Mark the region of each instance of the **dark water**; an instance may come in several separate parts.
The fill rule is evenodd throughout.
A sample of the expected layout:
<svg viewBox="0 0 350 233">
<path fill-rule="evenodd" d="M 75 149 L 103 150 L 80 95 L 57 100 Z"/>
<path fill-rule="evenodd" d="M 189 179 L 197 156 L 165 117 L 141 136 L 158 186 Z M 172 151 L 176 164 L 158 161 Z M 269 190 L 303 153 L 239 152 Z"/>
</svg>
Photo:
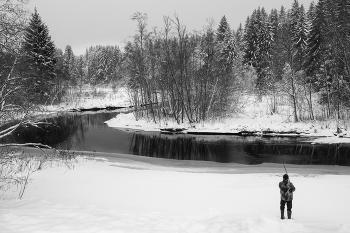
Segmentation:
<svg viewBox="0 0 350 233">
<path fill-rule="evenodd" d="M 158 133 L 127 132 L 117 129 L 108 127 L 104 122 L 116 116 L 118 112 L 110 112 L 108 113 L 100 113 L 80 115 L 79 114 L 62 116 L 52 119 L 47 120 L 50 124 L 44 125 L 39 129 L 34 127 L 21 129 L 9 140 L 22 143 L 29 142 L 38 142 L 62 149 L 105 152 L 131 154 L 144 156 L 183 160 L 190 160 L 213 161 L 223 163 L 258 164 L 265 163 L 276 163 L 301 164 L 308 165 L 312 164 L 323 165 L 337 165 L 350 166 L 350 145 L 339 144 L 327 145 L 313 145 L 304 138 L 245 137 L 235 136 L 214 136 L 166 135 Z"/>
</svg>

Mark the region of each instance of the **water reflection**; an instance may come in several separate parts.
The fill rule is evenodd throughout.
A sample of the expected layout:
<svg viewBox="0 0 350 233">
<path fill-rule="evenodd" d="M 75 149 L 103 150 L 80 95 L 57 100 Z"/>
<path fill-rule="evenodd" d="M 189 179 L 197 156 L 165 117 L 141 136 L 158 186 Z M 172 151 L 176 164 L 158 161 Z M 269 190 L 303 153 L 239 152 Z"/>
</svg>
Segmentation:
<svg viewBox="0 0 350 233">
<path fill-rule="evenodd" d="M 87 151 L 95 151 L 121 153 L 128 153 L 132 134 L 108 127 L 104 122 L 114 117 L 119 113 L 116 112 L 109 112 L 105 113 L 85 114 L 67 114 L 53 118 L 49 118 L 44 121 L 49 124 L 44 124 L 39 127 L 23 127 L 17 130 L 11 137 L 7 138 L 6 142 L 10 142 L 25 143 L 30 142 L 41 143 L 60 149 L 78 150 Z"/>
<path fill-rule="evenodd" d="M 170 135 L 140 134 L 138 133 L 133 136 L 130 149 L 130 154 L 152 157 L 183 160 L 190 160 L 213 161 L 223 163 L 258 164 L 265 163 L 281 163 L 283 161 L 290 164 L 311 165 L 339 165 L 350 166 L 350 145 L 332 144 L 334 145 L 313 145 L 296 138 L 292 139 L 280 138 L 264 138 L 229 136 L 223 137 L 226 139 L 211 140 L 206 137 L 195 137 L 187 135 L 176 136 Z"/>
<path fill-rule="evenodd" d="M 71 135 L 75 133 L 79 130 L 84 131 L 84 127 L 75 119 L 79 117 L 75 115 L 68 116 L 59 116 L 54 118 L 50 118 L 42 120 L 43 124 L 38 125 L 37 127 L 31 126 L 22 126 L 17 129 L 10 137 L 5 138 L 6 142 L 29 143 L 27 142 L 40 143 L 45 144 L 53 147 L 60 143 L 61 143 L 68 139 Z"/>
</svg>

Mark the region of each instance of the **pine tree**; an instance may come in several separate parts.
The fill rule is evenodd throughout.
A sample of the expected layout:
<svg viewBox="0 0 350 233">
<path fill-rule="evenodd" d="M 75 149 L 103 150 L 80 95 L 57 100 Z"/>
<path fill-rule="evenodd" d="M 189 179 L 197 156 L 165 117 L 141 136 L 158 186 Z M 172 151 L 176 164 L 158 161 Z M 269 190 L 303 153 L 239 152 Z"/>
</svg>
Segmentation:
<svg viewBox="0 0 350 233">
<path fill-rule="evenodd" d="M 269 17 L 269 24 L 270 22 L 272 32 L 274 36 L 273 39 L 274 37 L 274 43 L 276 42 L 278 29 L 278 13 L 277 9 L 272 9 L 270 14 Z"/>
<path fill-rule="evenodd" d="M 53 86 L 55 81 L 55 66 L 56 60 L 55 55 L 56 51 L 55 46 L 53 42 L 50 37 L 48 28 L 42 21 L 36 9 L 35 10 L 30 19 L 29 24 L 26 28 L 24 34 L 24 38 L 23 47 L 26 54 L 26 61 L 28 64 L 30 72 L 28 74 L 32 80 L 30 83 L 33 87 L 33 94 L 36 94 L 36 97 L 39 97 L 41 101 L 48 98 L 52 94 L 53 90 Z M 34 97 L 33 99 L 38 99 Z"/>
<path fill-rule="evenodd" d="M 77 82 L 80 89 L 80 93 L 81 92 L 83 84 L 84 84 L 84 59 L 82 54 L 81 57 L 80 55 L 76 62 L 76 66 L 77 72 L 76 71 L 77 76 L 76 79 L 77 77 Z"/>
<path fill-rule="evenodd" d="M 325 34 L 324 30 L 326 27 L 324 1 L 320 0 L 314 10 L 315 12 L 313 13 L 309 11 L 309 15 L 312 16 L 311 22 L 311 26 L 308 38 L 307 59 L 306 57 L 305 65 L 307 69 L 307 74 L 312 76 L 317 73 L 321 65 L 324 60 L 323 55 L 325 51 Z"/>
<path fill-rule="evenodd" d="M 307 75 L 312 76 L 316 76 L 317 74 L 319 87 L 323 92 L 323 96 L 322 100 L 326 102 L 327 106 L 327 116 L 329 117 L 331 114 L 331 94 L 332 78 L 330 75 L 330 69 L 333 63 L 332 58 L 332 49 L 330 46 L 329 36 L 326 31 L 328 23 L 327 22 L 327 14 L 324 0 L 320 0 L 316 6 L 314 16 L 312 20 L 312 24 L 308 39 L 308 51 L 306 63 Z"/>
<path fill-rule="evenodd" d="M 70 45 L 67 45 L 65 49 L 64 58 L 64 70 L 67 80 L 74 84 L 75 82 L 74 77 L 74 72 L 75 66 L 74 68 L 75 62 L 75 57 L 72 49 Z"/>
<path fill-rule="evenodd" d="M 345 20 L 349 20 L 349 5 L 348 1 L 338 0 L 333 1 L 325 0 L 324 3 L 324 13 L 327 26 L 324 30 L 325 31 L 326 45 L 325 67 L 325 71 L 327 75 L 327 91 L 327 100 L 331 99 L 331 102 L 337 111 L 338 118 L 341 118 L 341 105 L 349 105 L 349 99 L 350 95 L 349 88 L 349 82 L 350 80 L 349 75 L 350 69 L 349 58 L 350 52 L 349 48 L 350 44 L 348 39 L 349 37 L 349 22 Z"/>
<path fill-rule="evenodd" d="M 244 64 L 248 64 L 253 66 L 254 68 L 255 66 L 256 59 L 257 53 L 257 37 L 258 37 L 256 29 L 254 24 L 257 13 L 257 10 L 254 10 L 251 16 L 247 18 L 244 31 L 244 54 L 243 59 Z"/>
<path fill-rule="evenodd" d="M 336 37 L 337 53 L 338 57 L 341 61 L 344 71 L 346 71 L 348 77 L 348 81 L 350 84 L 350 1 L 344 0 L 337 0 L 333 2 L 335 10 L 334 16 L 335 14 L 336 16 L 333 29 L 334 29 L 334 36 Z"/>
<path fill-rule="evenodd" d="M 294 46 L 296 50 L 294 54 L 294 67 L 296 71 L 297 71 L 301 70 L 304 62 L 305 55 L 307 43 L 308 29 L 307 20 L 305 12 L 303 5 L 301 5 L 299 9 L 298 16 L 297 20 L 292 18 L 292 22 L 296 21 L 296 25 L 293 29 L 293 40 Z"/>
<path fill-rule="evenodd" d="M 279 57 L 280 53 L 279 44 L 280 40 L 279 39 L 279 18 L 277 9 L 273 9 L 270 14 L 269 17 L 269 22 L 271 26 L 271 30 L 273 34 L 272 56 L 271 67 L 273 73 L 275 77 L 273 78 L 276 80 L 281 77 L 283 65 L 280 65 L 280 61 Z"/>
<path fill-rule="evenodd" d="M 235 40 L 237 44 L 239 50 L 242 51 L 243 51 L 244 47 L 244 43 L 243 38 L 244 33 L 243 29 L 242 24 L 240 24 L 236 31 L 235 36 Z"/>
<path fill-rule="evenodd" d="M 225 35 L 224 39 L 220 45 L 219 50 L 220 61 L 226 69 L 228 69 L 232 68 L 232 65 L 234 61 L 238 55 L 238 50 L 235 39 L 231 32 L 228 30 Z"/>
<path fill-rule="evenodd" d="M 237 47 L 235 39 L 234 34 L 230 29 L 229 24 L 228 24 L 225 16 L 223 16 L 218 27 L 217 31 L 216 44 L 217 44 L 218 58 L 221 68 L 222 67 L 227 71 L 229 71 L 234 61 L 237 56 Z"/>
<path fill-rule="evenodd" d="M 294 44 L 298 43 L 298 37 L 299 25 L 300 11 L 299 4 L 297 0 L 294 0 L 290 14 L 291 18 L 290 25 L 291 23 L 292 36 L 292 40 Z"/>
<path fill-rule="evenodd" d="M 348 40 L 347 42 L 349 43 L 350 41 L 350 1 L 346 0 L 337 0 L 336 3 L 337 11 L 339 12 L 338 15 L 338 23 L 340 26 L 340 30 L 342 34 L 345 34 Z"/>
<path fill-rule="evenodd" d="M 228 31 L 230 31 L 230 28 L 227 22 L 225 15 L 221 18 L 219 25 L 219 26 L 217 30 L 217 41 L 219 42 L 223 42 Z"/>
<path fill-rule="evenodd" d="M 282 6 L 279 12 L 275 11 L 271 12 L 270 19 L 270 23 L 272 28 L 272 32 L 274 33 L 272 49 L 272 65 L 271 63 L 273 73 L 275 77 L 276 81 L 282 79 L 283 69 L 287 61 L 286 42 L 287 39 L 290 39 L 288 32 L 287 34 L 288 28 L 287 26 L 286 28 L 287 22 L 287 16 L 286 9 Z M 277 14 L 277 16 L 274 15 Z"/>
<path fill-rule="evenodd" d="M 244 64 L 250 64 L 256 69 L 258 76 L 257 82 L 257 86 L 260 91 L 265 91 L 265 82 L 268 75 L 270 75 L 271 69 L 271 60 L 273 41 L 274 40 L 273 29 L 271 25 L 268 20 L 268 17 L 263 7 L 262 9 L 258 8 L 258 9 L 254 11 L 249 21 L 245 30 L 246 32 L 244 37 L 246 45 L 244 53 Z"/>
<path fill-rule="evenodd" d="M 57 91 L 61 89 L 61 81 L 66 79 L 66 76 L 64 68 L 64 58 L 63 51 L 60 49 L 56 49 L 56 55 L 55 53 L 56 60 L 55 69 L 55 73 L 58 81 L 56 83 L 56 89 Z"/>
</svg>

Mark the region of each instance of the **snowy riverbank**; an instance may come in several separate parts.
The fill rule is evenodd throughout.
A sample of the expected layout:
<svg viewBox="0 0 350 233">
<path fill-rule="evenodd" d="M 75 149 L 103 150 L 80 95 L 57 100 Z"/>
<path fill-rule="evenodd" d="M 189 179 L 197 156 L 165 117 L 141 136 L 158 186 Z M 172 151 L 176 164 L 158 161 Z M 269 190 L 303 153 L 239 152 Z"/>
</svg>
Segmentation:
<svg viewBox="0 0 350 233">
<path fill-rule="evenodd" d="M 105 122 L 110 127 L 120 128 L 132 130 L 149 131 L 159 131 L 163 128 L 185 128 L 184 133 L 224 133 L 255 132 L 255 135 L 260 136 L 269 131 L 268 135 L 273 136 L 290 136 L 311 137 L 310 141 L 314 143 L 350 143 L 350 131 L 347 129 L 343 129 L 341 134 L 337 134 L 337 124 L 330 122 L 311 122 L 285 123 L 280 115 L 266 115 L 262 117 L 250 118 L 246 116 L 238 115 L 234 118 L 224 120 L 220 122 L 207 122 L 203 124 L 187 125 L 189 124 L 177 124 L 174 122 L 168 122 L 165 124 L 154 123 L 143 119 L 137 121 L 132 113 L 121 113 L 114 118 Z"/>
<path fill-rule="evenodd" d="M 191 233 L 254 232 L 258 233 L 265 232 L 350 232 L 350 222 L 348 216 L 350 205 L 346 200 L 350 194 L 350 171 L 346 167 L 330 166 L 306 166 L 288 165 L 288 170 L 296 189 L 293 205 L 293 220 L 279 220 L 279 194 L 278 185 L 284 170 L 280 165 L 266 164 L 255 166 L 232 164 L 221 164 L 209 162 L 179 161 L 111 154 L 99 154 L 94 158 L 81 159 L 74 170 L 67 171 L 64 167 L 46 169 L 34 174 L 22 200 L 11 199 L 11 193 L 8 193 L 7 199 L 0 200 L 0 232 L 85 232 L 187 232 Z"/>
</svg>

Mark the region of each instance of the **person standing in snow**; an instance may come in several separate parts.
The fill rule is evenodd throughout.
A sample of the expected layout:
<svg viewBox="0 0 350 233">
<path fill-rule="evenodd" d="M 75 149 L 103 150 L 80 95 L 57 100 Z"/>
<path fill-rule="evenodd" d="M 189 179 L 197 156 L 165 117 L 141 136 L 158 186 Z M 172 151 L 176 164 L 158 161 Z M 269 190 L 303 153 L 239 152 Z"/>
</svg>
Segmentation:
<svg viewBox="0 0 350 233">
<path fill-rule="evenodd" d="M 281 215 L 281 219 L 285 219 L 284 214 L 285 205 L 287 204 L 287 209 L 288 219 L 291 219 L 292 209 L 293 192 L 295 191 L 295 188 L 293 184 L 289 181 L 289 177 L 288 174 L 284 174 L 283 177 L 283 182 L 282 180 L 279 184 L 281 198 L 280 205 Z"/>
</svg>

